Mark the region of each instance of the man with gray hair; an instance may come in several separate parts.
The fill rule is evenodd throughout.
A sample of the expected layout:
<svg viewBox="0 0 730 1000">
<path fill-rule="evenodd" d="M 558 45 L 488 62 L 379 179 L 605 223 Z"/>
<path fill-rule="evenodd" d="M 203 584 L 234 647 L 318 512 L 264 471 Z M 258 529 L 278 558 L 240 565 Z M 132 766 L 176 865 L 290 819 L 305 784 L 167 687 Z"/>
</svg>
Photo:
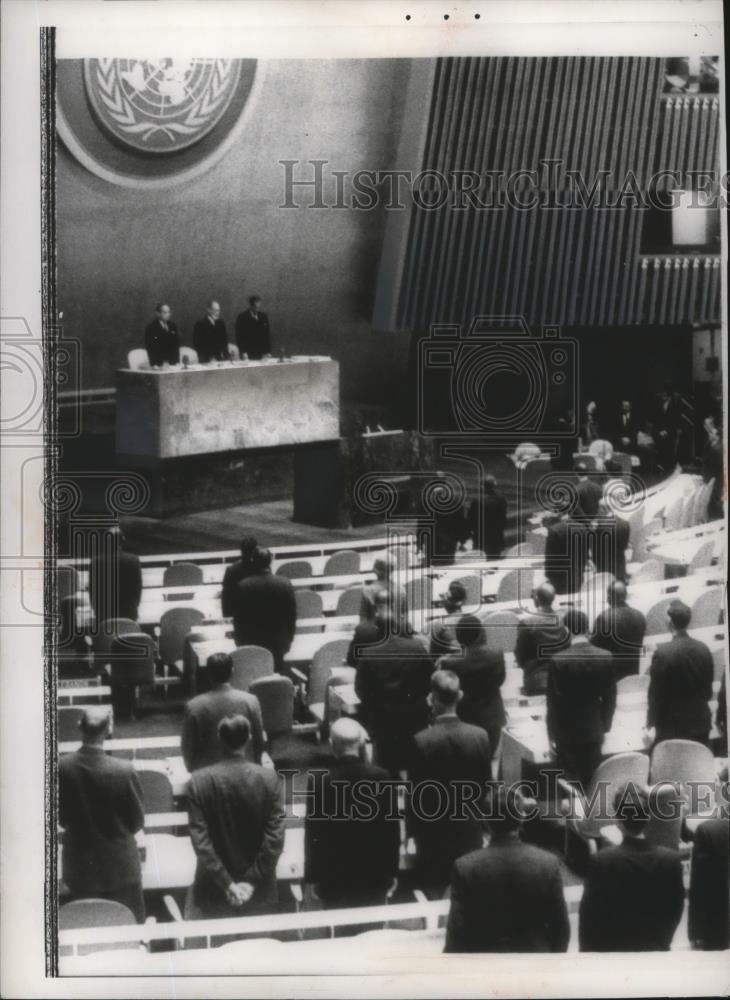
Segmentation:
<svg viewBox="0 0 730 1000">
<path fill-rule="evenodd" d="M 63 831 L 62 878 L 72 898 L 101 898 L 116 901 L 129 908 L 138 922 L 143 922 L 145 915 L 140 857 L 135 835 L 145 825 L 141 786 L 133 765 L 128 761 L 109 756 L 104 751 L 104 739 L 112 733 L 112 719 L 110 706 L 99 705 L 86 707 L 79 724 L 83 744 L 78 751 L 61 757 L 59 764 L 59 821 Z"/>
<path fill-rule="evenodd" d="M 355 719 L 342 717 L 332 724 L 330 739 L 334 759 L 327 770 L 310 774 L 307 817 L 305 824 L 305 880 L 314 886 L 325 907 L 330 908 L 383 904 L 398 872 L 400 832 L 395 788 L 387 771 L 368 762 L 365 750 L 366 733 Z"/>
</svg>

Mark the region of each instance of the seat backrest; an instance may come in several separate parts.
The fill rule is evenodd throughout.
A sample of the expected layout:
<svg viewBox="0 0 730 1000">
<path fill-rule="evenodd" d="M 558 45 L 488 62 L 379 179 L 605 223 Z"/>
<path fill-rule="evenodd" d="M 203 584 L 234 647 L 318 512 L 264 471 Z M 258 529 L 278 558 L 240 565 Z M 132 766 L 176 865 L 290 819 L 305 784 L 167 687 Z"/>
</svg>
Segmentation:
<svg viewBox="0 0 730 1000">
<path fill-rule="evenodd" d="M 336 608 L 336 616 L 349 616 L 356 615 L 360 613 L 363 596 L 363 591 L 361 587 L 352 587 L 343 591 L 339 596 Z"/>
<path fill-rule="evenodd" d="M 487 645 L 488 649 L 505 653 L 511 653 L 515 649 L 520 619 L 514 612 L 506 611 L 488 613 L 483 620 L 485 628 Z"/>
<path fill-rule="evenodd" d="M 411 612 L 422 610 L 430 610 L 433 603 L 433 587 L 432 580 L 429 576 L 423 575 L 406 579 L 405 586 L 407 605 Z"/>
<path fill-rule="evenodd" d="M 451 582 L 458 582 L 466 589 L 466 596 L 463 607 L 464 613 L 470 613 L 481 606 L 482 590 L 482 585 L 481 576 L 476 574 L 468 574 Z"/>
<path fill-rule="evenodd" d="M 79 724 L 84 713 L 84 708 L 80 706 L 62 706 L 58 708 L 57 720 L 58 742 L 73 742 L 81 740 L 81 734 L 79 728 Z"/>
<path fill-rule="evenodd" d="M 533 549 L 530 542 L 521 542 L 508 548 L 504 554 L 504 558 L 514 558 L 532 555 L 533 553 Z"/>
<path fill-rule="evenodd" d="M 274 656 L 268 649 L 255 645 L 244 645 L 233 650 L 231 654 L 233 662 L 233 669 L 231 679 L 231 686 L 239 690 L 248 691 L 252 682 L 262 677 L 274 674 Z"/>
<path fill-rule="evenodd" d="M 712 782 L 716 781 L 716 768 L 712 751 L 702 744 L 693 741 L 681 739 L 663 740 L 654 747 L 651 757 L 650 779 L 653 784 L 663 781 L 685 783 L 689 781 Z"/>
<path fill-rule="evenodd" d="M 682 495 L 677 497 L 666 507 L 664 515 L 664 528 L 669 531 L 678 529 L 682 527 L 682 522 L 686 501 L 686 496 Z"/>
<path fill-rule="evenodd" d="M 692 614 L 691 629 L 718 625 L 723 608 L 723 590 L 720 586 L 706 591 L 698 596 L 692 605 Z"/>
<path fill-rule="evenodd" d="M 136 773 L 141 785 L 144 809 L 145 814 L 173 812 L 174 807 L 174 798 L 172 785 L 169 776 L 156 768 L 136 768 Z"/>
<path fill-rule="evenodd" d="M 130 909 L 122 904 L 111 900 L 89 898 L 66 903 L 58 909 L 58 930 L 72 930 L 108 926 L 130 926 L 136 924 L 136 918 Z M 79 946 L 76 952 L 78 956 L 113 950 L 137 950 L 140 946 L 139 942 L 131 941 L 129 942 L 109 942 Z M 70 954 L 72 949 L 68 946 L 61 946 L 60 955 Z"/>
<path fill-rule="evenodd" d="M 112 683 L 120 683 L 128 685 L 154 685 L 155 671 L 155 658 L 156 652 L 155 643 L 151 636 L 144 633 L 138 632 L 116 637 L 113 641 L 110 656 L 111 672 L 110 676 Z"/>
<path fill-rule="evenodd" d="M 172 608 L 162 614 L 160 621 L 159 654 L 163 662 L 169 665 L 173 665 L 183 658 L 185 640 L 190 631 L 204 620 L 204 614 L 196 608 L 189 608 Z"/>
<path fill-rule="evenodd" d="M 681 808 L 676 808 L 676 790 L 673 784 L 668 782 L 657 785 L 651 791 L 649 815 L 649 820 L 644 829 L 645 839 L 653 846 L 659 846 L 678 851 L 679 847 L 683 816 Z"/>
<path fill-rule="evenodd" d="M 664 597 L 657 601 L 648 611 L 646 615 L 646 635 L 654 635 L 663 633 L 668 631 L 667 610 L 676 598 L 672 597 Z"/>
<path fill-rule="evenodd" d="M 638 787 L 645 788 L 649 775 L 649 759 L 647 755 L 637 752 L 629 752 L 616 754 L 601 762 L 592 776 L 586 796 L 587 802 L 594 801 L 593 814 L 580 822 L 584 834 L 595 836 L 602 826 L 612 823 L 615 815 L 613 800 L 616 792 L 622 784 L 629 782 Z"/>
<path fill-rule="evenodd" d="M 194 563 L 186 562 L 181 562 L 164 568 L 162 587 L 170 587 L 202 584 L 204 581 L 203 569 Z"/>
<path fill-rule="evenodd" d="M 311 563 L 307 560 L 294 560 L 282 563 L 276 568 L 275 575 L 285 577 L 289 579 L 305 578 L 313 576 Z"/>
<path fill-rule="evenodd" d="M 634 701 L 634 696 L 648 693 L 650 675 L 647 673 L 643 674 L 631 675 L 621 678 L 617 683 L 617 700 L 621 701 L 622 697 L 630 697 Z"/>
<path fill-rule="evenodd" d="M 360 571 L 360 554 L 353 550 L 344 550 L 335 553 L 328 558 L 324 566 L 323 575 L 328 576 L 342 576 L 359 573 Z"/>
<path fill-rule="evenodd" d="M 715 545 L 715 540 L 709 540 L 702 544 L 695 553 L 688 565 L 688 576 L 701 569 L 711 566 L 714 557 Z"/>
<path fill-rule="evenodd" d="M 315 652 L 311 665 L 307 690 L 307 699 L 310 704 L 316 704 L 324 701 L 326 685 L 334 669 L 343 666 L 350 644 L 348 640 L 339 639 L 326 642 Z"/>
<path fill-rule="evenodd" d="M 97 665 L 103 666 L 110 655 L 113 642 L 115 638 L 129 634 L 139 634 L 141 630 L 139 624 L 131 619 L 121 618 L 107 619 L 98 627 L 98 634 L 94 636 L 94 654 Z"/>
<path fill-rule="evenodd" d="M 260 678 L 251 682 L 250 693 L 258 698 L 261 707 L 263 727 L 269 739 L 279 736 L 291 731 L 293 726 L 294 692 L 294 686 L 290 678 L 275 674 L 274 675 Z"/>
<path fill-rule="evenodd" d="M 694 515 L 695 519 L 695 524 L 699 524 L 706 523 L 708 519 L 709 503 L 714 488 L 715 478 L 711 478 L 703 487 L 699 492 L 699 495 L 695 509 Z"/>
<path fill-rule="evenodd" d="M 181 346 L 179 352 L 181 362 L 186 359 L 189 364 L 197 364 L 199 360 L 197 352 L 191 347 L 185 346 Z"/>
<path fill-rule="evenodd" d="M 529 601 L 534 588 L 535 576 L 535 571 L 531 569 L 516 568 L 505 573 L 498 585 L 496 598 L 497 602 L 510 601 Z"/>
<path fill-rule="evenodd" d="M 726 657 L 724 645 L 720 645 L 714 649 L 713 653 L 714 673 L 714 681 L 719 682 L 722 680 L 725 670 Z"/>
<path fill-rule="evenodd" d="M 130 350 L 127 355 L 127 364 L 129 369 L 134 370 L 138 370 L 148 368 L 150 367 L 148 352 L 145 348 L 135 348 L 137 349 Z"/>
<path fill-rule="evenodd" d="M 297 619 L 316 618 L 321 617 L 323 613 L 323 603 L 321 595 L 318 592 L 306 589 L 296 589 L 295 595 Z"/>
<path fill-rule="evenodd" d="M 647 542 L 655 532 L 662 530 L 662 520 L 657 518 L 644 522 L 640 515 L 632 525 L 636 522 L 636 530 L 631 532 L 631 545 L 633 549 L 633 559 L 636 561 L 642 561 L 650 557 L 650 553 L 646 550 Z"/>
<path fill-rule="evenodd" d="M 662 581 L 664 579 L 665 573 L 664 564 L 660 561 L 656 559 L 648 559 L 631 575 L 631 584 Z"/>
</svg>

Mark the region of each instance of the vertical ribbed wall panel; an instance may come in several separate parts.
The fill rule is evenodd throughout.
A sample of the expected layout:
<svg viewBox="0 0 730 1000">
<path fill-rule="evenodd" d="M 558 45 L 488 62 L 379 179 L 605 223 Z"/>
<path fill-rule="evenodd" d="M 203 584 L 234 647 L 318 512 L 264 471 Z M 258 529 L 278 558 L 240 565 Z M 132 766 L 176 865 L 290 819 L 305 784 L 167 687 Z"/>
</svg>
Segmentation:
<svg viewBox="0 0 730 1000">
<path fill-rule="evenodd" d="M 415 207 L 410 224 L 398 312 L 400 327 L 423 328 L 434 322 L 467 322 L 474 314 L 521 314 L 535 327 L 545 324 L 603 326 L 711 320 L 719 316 L 719 269 L 682 258 L 640 257 L 643 212 L 627 200 L 624 207 L 518 207 L 512 204 L 486 209 L 469 204 L 458 210 L 450 203 L 428 211 Z M 454 171 L 503 171 L 506 178 L 520 170 L 538 171 L 540 195 L 548 190 L 559 206 L 567 196 L 566 170 L 578 170 L 589 188 L 600 171 L 611 171 L 610 189 L 619 191 L 631 175 L 644 191 L 656 170 L 712 170 L 717 154 L 719 100 L 702 97 L 662 97 L 662 60 L 650 58 L 495 58 L 440 59 L 436 71 L 422 168 L 452 177 Z M 562 162 L 560 174 L 545 181 L 539 164 L 548 158 Z M 512 186 L 517 197 L 526 197 L 535 191 L 523 180 Z M 437 193 L 436 182 L 420 188 L 424 197 Z M 479 190 L 482 198 L 489 196 L 489 186 Z"/>
</svg>

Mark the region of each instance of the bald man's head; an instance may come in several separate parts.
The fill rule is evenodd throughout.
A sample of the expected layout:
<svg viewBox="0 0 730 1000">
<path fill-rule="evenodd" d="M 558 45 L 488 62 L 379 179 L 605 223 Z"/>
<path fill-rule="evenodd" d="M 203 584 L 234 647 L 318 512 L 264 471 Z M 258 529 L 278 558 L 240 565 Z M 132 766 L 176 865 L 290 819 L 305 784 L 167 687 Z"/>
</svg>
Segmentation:
<svg viewBox="0 0 730 1000">
<path fill-rule="evenodd" d="M 620 605 L 626 603 L 627 597 L 627 586 L 621 581 L 612 581 L 607 588 L 607 598 L 609 605 L 614 606 Z"/>
<path fill-rule="evenodd" d="M 351 718 L 341 717 L 332 724 L 330 731 L 330 739 L 333 752 L 338 758 L 349 754 L 358 756 L 365 741 L 365 734 L 363 729 L 357 721 Z"/>
<path fill-rule="evenodd" d="M 556 595 L 555 588 L 549 582 L 545 581 L 535 588 L 533 594 L 535 603 L 538 608 L 551 609 Z"/>
<path fill-rule="evenodd" d="M 108 735 L 111 729 L 112 720 L 111 707 L 107 705 L 93 705 L 86 707 L 80 720 L 79 725 L 84 742 L 100 742 Z"/>
</svg>

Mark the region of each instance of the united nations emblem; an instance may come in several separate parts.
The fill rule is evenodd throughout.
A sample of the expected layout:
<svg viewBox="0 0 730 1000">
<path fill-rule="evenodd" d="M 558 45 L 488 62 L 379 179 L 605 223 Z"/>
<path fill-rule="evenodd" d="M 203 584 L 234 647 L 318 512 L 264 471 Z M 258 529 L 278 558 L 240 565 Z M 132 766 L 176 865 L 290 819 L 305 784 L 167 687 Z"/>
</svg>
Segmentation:
<svg viewBox="0 0 730 1000">
<path fill-rule="evenodd" d="M 90 59 L 85 61 L 85 85 L 91 103 L 102 124 L 119 140 L 134 148 L 157 154 L 171 153 L 194 144 L 211 131 L 223 115 L 234 94 L 240 71 L 239 61 L 229 59 L 181 58 L 163 58 L 156 60 L 121 59 Z"/>
</svg>

